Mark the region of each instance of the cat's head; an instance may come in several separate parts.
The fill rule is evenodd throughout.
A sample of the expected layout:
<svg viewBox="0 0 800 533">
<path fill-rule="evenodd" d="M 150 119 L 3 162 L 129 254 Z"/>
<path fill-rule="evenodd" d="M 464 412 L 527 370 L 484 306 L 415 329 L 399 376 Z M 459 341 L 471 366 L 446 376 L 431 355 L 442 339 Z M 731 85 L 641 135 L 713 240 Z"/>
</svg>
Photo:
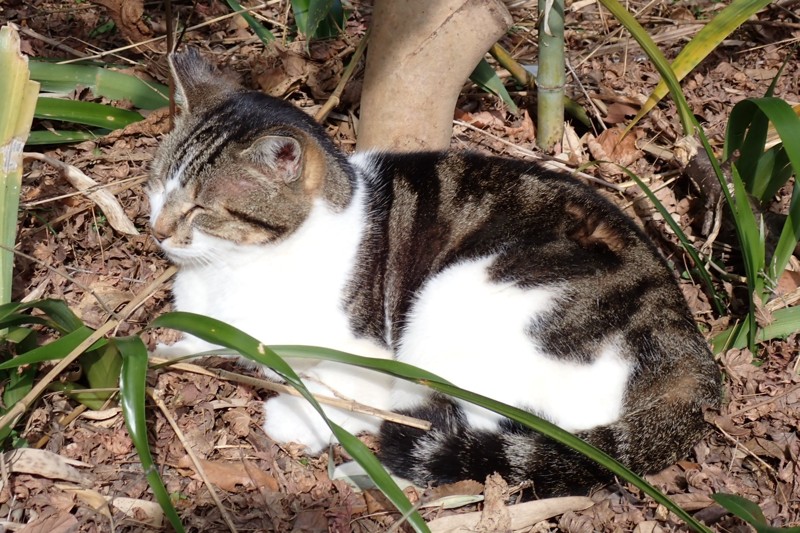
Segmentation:
<svg viewBox="0 0 800 533">
<path fill-rule="evenodd" d="M 153 234 L 170 259 L 178 263 L 208 262 L 227 250 L 241 246 L 266 244 L 286 237 L 301 225 L 315 205 L 323 203 L 332 209 L 342 209 L 352 197 L 352 171 L 343 155 L 335 148 L 320 126 L 304 113 L 285 102 L 244 88 L 203 59 L 194 49 L 169 57 L 176 88 L 176 98 L 182 111 L 172 132 L 163 140 L 152 165 L 148 191 L 151 207 L 151 224 Z"/>
</svg>

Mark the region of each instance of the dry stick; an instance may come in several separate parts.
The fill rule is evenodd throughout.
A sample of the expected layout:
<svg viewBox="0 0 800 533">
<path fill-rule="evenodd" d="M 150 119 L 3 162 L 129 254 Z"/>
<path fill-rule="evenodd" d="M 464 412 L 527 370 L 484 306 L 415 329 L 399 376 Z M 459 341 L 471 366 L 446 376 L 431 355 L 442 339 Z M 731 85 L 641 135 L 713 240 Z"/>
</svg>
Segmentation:
<svg viewBox="0 0 800 533">
<path fill-rule="evenodd" d="M 12 427 L 27 409 L 41 394 L 50 382 L 54 381 L 77 357 L 103 336 L 128 318 L 133 311 L 177 271 L 176 267 L 171 266 L 150 284 L 147 288 L 132 299 L 119 314 L 119 318 L 110 319 L 93 333 L 50 370 L 46 376 L 37 382 L 25 397 L 15 403 L 7 413 L 0 418 L 0 427 Z"/>
<path fill-rule="evenodd" d="M 58 169 L 66 180 L 74 187 L 80 191 L 85 191 L 86 196 L 92 200 L 105 214 L 109 223 L 116 231 L 130 235 L 139 235 L 138 231 L 131 220 L 127 216 L 116 197 L 105 189 L 94 189 L 99 184 L 89 177 L 76 167 L 40 153 L 25 152 L 22 156 L 26 159 L 34 159 L 48 164 Z M 93 191 L 88 192 L 89 188 Z"/>
<path fill-rule="evenodd" d="M 491 133 L 483 130 L 461 120 L 453 120 L 454 124 L 470 129 L 508 146 L 513 148 L 522 154 L 535 158 L 539 160 L 546 159 L 546 163 L 550 164 L 558 168 L 569 172 L 588 181 L 596 183 L 622 193 L 624 189 L 617 185 L 582 172 L 577 172 L 561 161 L 545 154 L 537 152 L 524 148 Z"/>
<path fill-rule="evenodd" d="M 335 107 L 339 105 L 341 96 L 346 85 L 351 77 L 363 54 L 369 38 L 370 30 L 368 29 L 362 38 L 354 52 L 350 61 L 343 73 L 341 78 L 333 92 L 329 98 L 315 116 L 316 121 L 322 123 L 326 119 L 328 115 Z"/>
<path fill-rule="evenodd" d="M 158 391 L 147 390 L 152 398 L 163 414 L 180 441 L 193 464 L 196 471 L 207 487 L 222 516 L 227 524 L 231 532 L 236 533 L 237 531 L 228 513 L 224 507 L 214 487 L 188 441 L 183 433 L 180 429 L 164 403 Z"/>
<path fill-rule="evenodd" d="M 87 54 L 66 45 L 54 39 L 49 38 L 29 28 L 24 27 L 20 27 L 12 23 L 12 25 L 20 32 L 33 38 L 43 42 L 55 48 L 60 49 L 70 54 L 82 59 L 86 57 Z"/>
<path fill-rule="evenodd" d="M 204 367 L 188 363 L 174 363 L 169 359 L 150 356 L 150 362 L 157 364 L 169 364 L 174 368 L 198 374 L 220 378 L 257 387 L 263 389 L 290 395 L 301 397 L 300 393 L 290 386 L 219 369 Z M 389 421 L 408 426 L 425 430 L 431 430 L 431 422 L 379 409 L 350 400 L 344 400 L 338 398 L 311 394 L 320 403 L 350 411 L 369 415 Z"/>
</svg>

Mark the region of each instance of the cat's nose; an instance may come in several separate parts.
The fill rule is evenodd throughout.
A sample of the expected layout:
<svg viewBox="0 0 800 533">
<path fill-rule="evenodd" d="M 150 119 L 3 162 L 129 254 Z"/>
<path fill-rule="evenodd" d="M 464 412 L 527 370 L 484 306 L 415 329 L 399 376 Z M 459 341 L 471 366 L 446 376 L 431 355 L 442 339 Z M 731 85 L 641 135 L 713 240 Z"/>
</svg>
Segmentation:
<svg viewBox="0 0 800 533">
<path fill-rule="evenodd" d="M 163 223 L 161 219 L 158 219 L 153 225 L 152 223 L 151 231 L 156 240 L 161 242 L 168 238 L 170 234 L 167 225 Z"/>
</svg>

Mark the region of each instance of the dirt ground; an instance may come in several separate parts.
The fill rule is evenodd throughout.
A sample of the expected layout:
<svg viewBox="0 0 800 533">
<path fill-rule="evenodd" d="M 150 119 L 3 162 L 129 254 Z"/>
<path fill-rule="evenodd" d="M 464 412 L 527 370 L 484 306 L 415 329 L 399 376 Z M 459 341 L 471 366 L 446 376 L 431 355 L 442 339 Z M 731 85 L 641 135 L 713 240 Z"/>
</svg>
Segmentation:
<svg viewBox="0 0 800 533">
<path fill-rule="evenodd" d="M 188 531 L 232 531 L 186 454 L 188 445 L 200 459 L 236 531 L 315 532 L 390 531 L 399 517 L 378 493 L 353 491 L 344 481 L 328 479 L 328 464 L 346 459 L 339 448 L 316 459 L 270 442 L 261 428 L 261 403 L 268 393 L 231 381 L 174 370 L 153 373 L 149 384 L 163 396 L 167 408 L 149 410 L 150 442 L 161 474 Z M 34 150 L 75 166 L 114 194 L 140 235 L 126 235 L 114 230 L 96 204 L 78 192 L 49 164 L 28 159 L 22 188 L 18 251 L 14 299 L 65 299 L 87 324 L 96 328 L 109 318 L 89 290 L 115 308 L 144 291 L 168 266 L 148 232 L 148 203 L 143 191 L 149 159 L 168 125 L 163 112 L 152 112 L 145 121 L 96 141 Z M 751 531 L 710 499 L 712 492 L 736 493 L 758 503 L 773 526 L 800 525 L 800 360 L 797 335 L 761 344 L 756 354 L 734 348 L 717 355 L 725 376 L 726 401 L 720 412 L 709 413 L 709 434 L 685 460 L 648 479 L 716 531 Z M 571 2 L 566 12 L 570 95 L 591 114 L 592 130 L 571 121 L 558 158 L 572 168 L 592 160 L 617 161 L 643 176 L 699 248 L 709 243 L 701 228 L 706 210 L 700 194 L 674 161 L 675 143 L 682 135 L 673 104 L 665 101 L 639 123 L 625 142 L 614 148 L 617 137 L 659 79 L 640 49 L 593 0 Z M 125 501 L 154 499 L 117 407 L 77 414 L 78 404 L 57 393 L 47 393 L 29 410 L 20 426 L 23 438 L 76 463 L 77 479 L 3 471 L 0 511 L 4 526 L 16 531 L 162 531 L 169 527 L 151 525 L 145 508 L 124 513 Z M 239 17 L 212 20 L 231 12 L 223 1 L 174 2 L 181 23 L 206 24 L 183 37 L 238 73 L 246 84 L 292 101 L 312 114 L 326 102 L 369 24 L 371 9 L 368 2 L 353 2 L 345 34 L 335 39 L 309 44 L 293 32 L 288 0 L 275 1 L 255 11 L 277 36 L 275 44 L 265 49 Z M 774 92 L 794 105 L 800 101 L 800 68 L 795 47 L 800 37 L 800 4 L 792 0 L 774 2 L 728 38 L 682 82 L 686 97 L 714 145 L 721 150 L 726 119 L 733 105 L 744 98 L 763 95 L 786 55 L 794 54 Z M 23 50 L 31 56 L 74 59 L 76 51 L 89 55 L 163 35 L 166 27 L 162 3 L 108 1 L 6 1 L 0 7 L 0 17 L 22 27 Z M 534 150 L 535 94 L 505 82 L 523 113 L 515 117 L 495 98 L 466 83 L 456 111 L 453 146 L 526 158 Z M 686 529 L 679 520 L 634 487 L 620 483 L 592 495 L 595 505 L 526 526 L 519 531 L 661 531 Z M 627 4 L 671 59 L 702 26 L 698 23 L 724 6 L 715 2 L 635 2 Z M 614 186 L 597 186 L 641 223 L 679 271 L 688 263 L 675 238 L 629 178 L 609 167 L 593 166 L 583 171 Z M 718 317 L 701 288 L 684 277 L 681 283 L 699 324 L 709 338 L 743 315 L 745 301 L 736 244 L 722 232 L 711 247 L 733 277 L 718 286 L 732 297 L 729 315 Z M 339 146 L 353 150 L 363 66 L 359 66 L 326 125 Z M 104 57 L 145 78 L 165 82 L 165 41 L 161 40 Z M 114 334 L 141 334 L 147 343 L 170 339 L 170 332 L 143 330 L 149 321 L 170 308 L 169 283 L 159 286 Z M 533 8 L 515 10 L 515 27 L 501 42 L 521 64 L 536 64 L 536 20 Z M 479 503 L 450 510 L 423 508 L 425 519 L 484 509 Z M 446 490 L 481 494 L 483 486 L 477 483 Z M 790 191 L 783 189 L 771 210 L 781 213 Z M 787 274 L 785 284 L 796 293 L 799 275 Z M 102 102 L 84 89 L 71 97 Z M 56 126 L 38 120 L 36 129 Z"/>
</svg>

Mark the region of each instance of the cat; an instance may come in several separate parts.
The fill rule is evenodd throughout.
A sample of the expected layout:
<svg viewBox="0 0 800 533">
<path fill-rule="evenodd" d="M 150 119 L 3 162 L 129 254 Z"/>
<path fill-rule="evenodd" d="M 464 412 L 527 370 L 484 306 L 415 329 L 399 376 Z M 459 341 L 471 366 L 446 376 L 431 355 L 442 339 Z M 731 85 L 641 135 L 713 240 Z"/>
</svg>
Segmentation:
<svg viewBox="0 0 800 533">
<path fill-rule="evenodd" d="M 463 388 L 527 410 L 558 424 L 642 473 L 657 472 L 685 456 L 706 430 L 702 409 L 720 404 L 721 376 L 666 262 L 639 228 L 600 194 L 568 175 L 530 162 L 457 151 L 392 154 L 371 152 L 345 157 L 318 123 L 287 102 L 245 89 L 191 49 L 170 57 L 181 114 L 155 155 L 149 185 L 152 233 L 169 259 L 179 266 L 173 289 L 175 308 L 227 321 L 267 344 L 318 345 L 376 358 L 392 358 L 426 369 Z M 430 421 L 433 429 L 425 431 L 326 406 L 329 416 L 349 431 L 378 433 L 380 459 L 392 472 L 422 486 L 484 477 L 497 471 L 510 483 L 532 482 L 536 497 L 585 493 L 612 480 L 611 474 L 577 453 L 495 413 L 374 372 L 329 362 L 297 364 L 312 392 L 341 396 Z M 282 395 L 265 402 L 265 432 L 276 441 L 301 443 L 309 453 L 318 453 L 330 443 L 330 429 L 303 399 Z M 201 352 L 215 347 L 190 336 L 157 352 L 171 355 Z"/>
</svg>

